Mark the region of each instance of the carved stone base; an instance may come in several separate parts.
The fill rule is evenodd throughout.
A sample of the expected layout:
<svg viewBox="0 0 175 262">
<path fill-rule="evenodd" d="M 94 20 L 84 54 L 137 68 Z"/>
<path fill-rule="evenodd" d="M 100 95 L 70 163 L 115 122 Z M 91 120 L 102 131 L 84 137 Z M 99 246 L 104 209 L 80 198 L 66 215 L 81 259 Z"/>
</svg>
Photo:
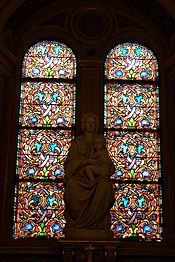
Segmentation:
<svg viewBox="0 0 175 262">
<path fill-rule="evenodd" d="M 82 240 L 112 240 L 113 238 L 113 233 L 111 231 L 105 230 L 84 229 L 68 229 L 66 230 L 65 231 L 65 235 L 66 239 Z"/>
<path fill-rule="evenodd" d="M 76 240 L 60 240 L 59 243 L 61 245 L 62 249 L 63 258 L 63 262 L 116 262 L 117 260 L 117 249 L 120 244 L 120 241 L 115 240 L 103 241 L 98 241 Z"/>
</svg>

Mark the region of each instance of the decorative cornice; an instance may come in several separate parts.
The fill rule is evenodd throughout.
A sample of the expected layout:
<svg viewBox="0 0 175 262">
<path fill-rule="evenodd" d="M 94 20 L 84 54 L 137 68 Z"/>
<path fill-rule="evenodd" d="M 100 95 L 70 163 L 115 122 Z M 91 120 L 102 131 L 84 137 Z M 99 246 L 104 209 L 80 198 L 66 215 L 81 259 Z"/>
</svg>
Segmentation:
<svg viewBox="0 0 175 262">
<path fill-rule="evenodd" d="M 46 7 L 56 2 L 61 1 L 59 0 L 38 0 L 28 0 L 30 1 L 26 1 L 16 9 L 12 16 L 9 19 L 6 24 L 4 31 L 9 30 L 13 30 L 17 29 L 17 28 L 23 21 L 31 16 L 40 9 L 41 9 L 44 7 Z"/>
<path fill-rule="evenodd" d="M 31 254 L 41 255 L 56 254 L 61 253 L 61 247 L 59 245 L 56 247 L 55 248 L 47 246 L 39 246 L 41 247 L 32 246 L 31 244 L 28 246 L 22 247 L 18 245 L 16 246 L 0 246 L 0 254 L 15 254 L 13 255 L 22 254 L 28 254 L 33 255 Z"/>
<path fill-rule="evenodd" d="M 45 25 L 46 24 L 50 26 L 50 25 L 63 27 L 65 26 L 66 18 L 66 14 L 64 11 L 63 13 L 59 13 L 58 15 L 52 17 L 45 21 L 44 22 L 43 24 Z"/>
<path fill-rule="evenodd" d="M 175 30 L 175 20 L 173 20 L 170 14 L 163 8 L 161 4 L 157 3 L 159 2 L 155 0 L 144 1 L 146 0 L 135 0 L 133 1 L 132 1 L 132 5 L 136 8 L 137 8 L 141 11 L 147 14 L 154 23 L 158 25 L 158 26 L 166 35 L 170 36 Z M 130 4 L 131 2 L 130 0 L 124 0 L 124 2 Z"/>
<path fill-rule="evenodd" d="M 112 241 L 112 245 L 117 247 L 118 248 L 117 255 L 124 257 L 127 256 L 131 256 L 129 257 L 135 256 L 139 256 L 150 257 L 148 256 L 157 257 L 175 257 L 175 251 L 174 247 L 171 248 L 159 246 L 159 247 L 154 246 L 153 243 L 143 243 L 143 248 L 139 245 L 134 247 L 129 247 L 131 243 L 125 243 L 125 248 L 124 246 L 120 247 L 120 244 L 116 241 Z M 55 244 L 54 247 L 46 246 L 38 246 L 38 247 L 31 244 L 27 246 L 20 246 L 19 243 L 15 246 L 0 246 L 0 255 L 2 254 L 25 255 L 48 255 L 61 254 L 62 250 L 63 241 L 58 241 L 56 246 Z M 69 243 L 66 244 L 72 246 L 73 242 L 74 242 L 74 245 L 82 244 L 86 244 L 82 241 L 80 242 L 73 241 Z M 99 245 L 108 245 L 110 244 L 105 242 L 107 241 L 102 241 L 102 243 L 97 243 L 90 241 L 92 244 Z"/>
<path fill-rule="evenodd" d="M 148 18 L 154 22 L 159 28 L 159 29 L 165 33 L 167 37 L 171 37 L 170 36 L 175 30 L 175 19 L 173 19 L 171 15 L 163 7 L 158 1 L 154 0 L 144 1 L 146 0 L 132 0 L 132 4 L 130 0 L 122 0 L 122 4 L 126 5 L 127 4 L 128 5 L 127 9 L 127 13 L 130 5 L 133 7 L 146 14 Z M 18 7 L 11 17 L 10 17 L 5 26 L 4 31 L 9 30 L 15 31 L 23 22 L 25 20 L 31 16 L 39 10 L 55 3 L 58 3 L 58 0 L 31 0 L 29 1 L 25 1 L 22 5 Z M 117 0 L 97 0 L 92 2 L 97 4 L 95 5 L 97 6 L 101 4 L 105 4 L 109 7 L 111 3 L 111 7 L 115 6 L 117 11 Z M 60 4 L 68 2 L 67 3 L 67 7 L 70 5 L 76 6 L 76 2 L 79 6 L 79 1 L 73 1 L 73 2 L 66 0 L 62 0 Z M 86 4 L 91 3 L 91 2 L 86 1 Z M 121 4 L 121 1 L 119 1 L 119 4 Z M 84 30 L 81 27 L 80 30 Z M 97 29 L 98 33 L 100 32 Z M 99 19 L 100 21 L 100 16 Z M 52 19 L 51 22 L 52 24 Z"/>
</svg>

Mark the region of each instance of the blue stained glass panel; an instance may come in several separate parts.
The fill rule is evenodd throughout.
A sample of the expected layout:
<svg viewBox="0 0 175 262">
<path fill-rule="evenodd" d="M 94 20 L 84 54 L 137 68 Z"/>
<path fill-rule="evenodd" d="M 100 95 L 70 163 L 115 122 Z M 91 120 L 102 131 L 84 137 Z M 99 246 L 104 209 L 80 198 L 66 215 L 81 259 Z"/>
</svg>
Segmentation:
<svg viewBox="0 0 175 262">
<path fill-rule="evenodd" d="M 113 207 L 111 210 L 111 218 L 112 224 L 111 228 L 114 234 L 114 238 L 119 238 L 145 240 L 149 241 L 152 240 L 160 241 L 162 238 L 162 189 L 160 185 L 156 184 L 115 184 L 114 188 L 115 192 L 115 202 Z"/>
<path fill-rule="evenodd" d="M 65 225 L 64 210 L 64 202 L 63 198 L 64 190 L 62 183 L 28 182 L 20 182 L 16 184 L 15 193 L 14 219 L 13 230 L 13 234 L 15 239 L 28 238 L 59 238 L 64 236 L 63 231 Z"/>
<path fill-rule="evenodd" d="M 34 127 L 38 126 L 49 127 L 72 127 L 75 123 L 75 101 L 76 103 L 75 94 L 76 90 L 75 89 L 75 84 L 67 83 L 63 82 L 59 83 L 53 82 L 24 82 L 21 86 L 21 91 L 19 123 L 20 125 Z"/>
<path fill-rule="evenodd" d="M 111 158 L 113 160 L 115 167 L 115 172 L 112 177 L 117 180 L 148 181 L 153 181 L 157 182 L 160 177 L 160 142 L 158 134 L 153 132 L 135 132 L 113 131 L 105 132 L 107 143 L 107 148 Z"/>
<path fill-rule="evenodd" d="M 155 84 L 140 84 L 142 83 L 134 84 L 126 83 L 122 84 L 118 83 L 109 83 L 105 84 L 104 91 L 104 126 L 107 128 L 112 128 L 135 129 L 157 129 L 159 126 L 159 87 Z"/>
<path fill-rule="evenodd" d="M 16 172 L 19 179 L 49 179 L 64 178 L 64 162 L 68 152 L 72 138 L 73 138 L 71 130 L 60 130 L 56 131 L 52 130 L 41 130 L 23 129 L 19 131 L 18 139 L 17 160 Z"/>
<path fill-rule="evenodd" d="M 108 79 L 132 80 L 154 80 L 152 81 L 158 80 L 158 63 L 156 58 L 152 51 L 146 47 L 136 43 L 125 43 L 115 46 L 108 54 L 105 63 L 105 77 Z"/>
<path fill-rule="evenodd" d="M 66 46 L 65 44 L 54 41 L 46 41 L 48 40 L 37 43 L 31 47 L 29 49 L 26 53 L 23 60 L 22 75 L 23 77 L 40 78 L 56 78 L 73 79 L 76 75 L 76 59 L 74 54 L 71 49 Z"/>
</svg>

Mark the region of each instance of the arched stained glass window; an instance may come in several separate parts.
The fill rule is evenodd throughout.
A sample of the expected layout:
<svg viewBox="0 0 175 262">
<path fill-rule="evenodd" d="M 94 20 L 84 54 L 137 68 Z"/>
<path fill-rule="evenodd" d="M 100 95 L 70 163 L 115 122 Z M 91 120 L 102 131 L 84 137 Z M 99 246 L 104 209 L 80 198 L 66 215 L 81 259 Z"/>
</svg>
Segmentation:
<svg viewBox="0 0 175 262">
<path fill-rule="evenodd" d="M 105 63 L 104 109 L 104 127 L 108 150 L 115 165 L 115 173 L 112 178 L 114 183 L 115 193 L 115 203 L 111 211 L 112 227 L 115 237 L 150 240 L 161 240 L 162 236 L 162 195 L 160 177 L 160 139 L 159 116 L 159 93 L 158 78 L 159 74 L 158 67 L 158 62 L 155 56 L 151 50 L 137 43 L 125 43 L 115 46 L 108 54 Z"/>
<path fill-rule="evenodd" d="M 64 209 L 63 192 L 63 179 L 64 173 L 63 164 L 73 136 L 75 121 L 75 95 L 76 59 L 74 54 L 71 49 L 64 44 L 54 41 L 43 41 L 33 45 L 25 54 L 22 65 L 22 74 L 19 121 L 16 169 L 15 200 L 14 205 L 14 229 L 13 227 L 14 238 L 43 237 L 53 237 L 58 238 L 63 236 L 63 230 L 65 222 L 63 213 Z"/>
</svg>

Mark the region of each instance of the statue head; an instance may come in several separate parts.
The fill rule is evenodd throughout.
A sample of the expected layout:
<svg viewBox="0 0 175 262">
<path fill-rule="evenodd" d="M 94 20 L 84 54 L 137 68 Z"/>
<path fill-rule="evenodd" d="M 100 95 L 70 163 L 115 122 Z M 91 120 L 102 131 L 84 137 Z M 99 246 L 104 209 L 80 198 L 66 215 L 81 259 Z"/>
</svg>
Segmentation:
<svg viewBox="0 0 175 262">
<path fill-rule="evenodd" d="M 90 122 L 90 119 L 94 119 L 95 126 L 94 129 L 94 133 L 96 134 L 98 133 L 99 125 L 99 120 L 97 116 L 95 114 L 91 113 L 88 113 L 84 115 L 83 116 L 81 120 L 81 128 L 84 134 L 85 131 L 86 133 L 86 125 L 89 120 Z"/>
</svg>

